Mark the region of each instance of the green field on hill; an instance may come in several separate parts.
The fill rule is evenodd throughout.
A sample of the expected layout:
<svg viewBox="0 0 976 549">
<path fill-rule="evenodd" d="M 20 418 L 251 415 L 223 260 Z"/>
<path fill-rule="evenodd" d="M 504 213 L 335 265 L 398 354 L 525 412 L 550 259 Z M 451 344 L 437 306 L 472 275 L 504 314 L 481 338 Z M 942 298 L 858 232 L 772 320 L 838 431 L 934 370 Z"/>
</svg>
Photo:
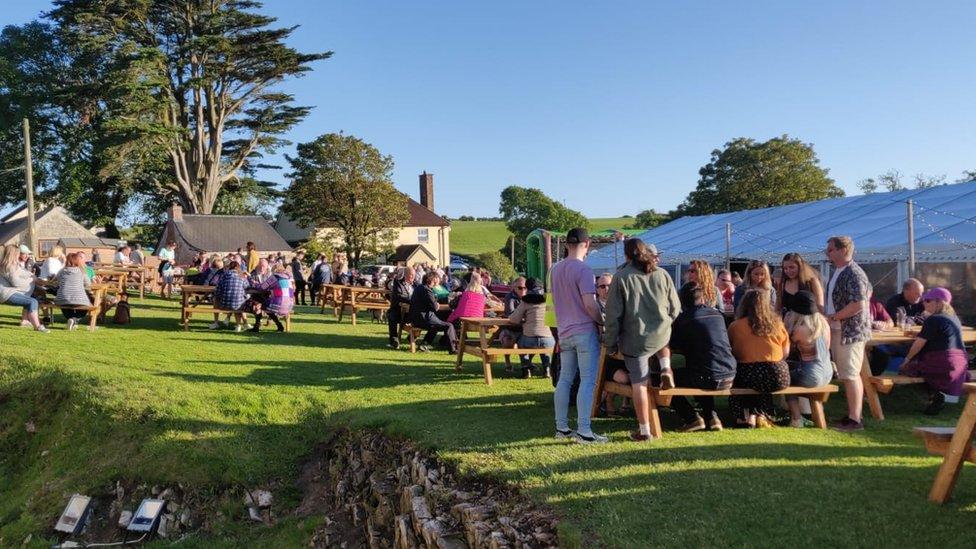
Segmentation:
<svg viewBox="0 0 976 549">
<path fill-rule="evenodd" d="M 20 546 L 51 547 L 53 524 L 71 493 L 101 494 L 116 482 L 185 486 L 199 491 L 277 484 L 278 520 L 273 526 L 252 523 L 238 500 L 213 518 L 211 534 L 184 539 L 180 547 L 309 547 L 308 536 L 324 517 L 299 519 L 292 512 L 299 500 L 293 487 L 306 457 L 338 427 L 371 427 L 409 438 L 459 466 L 461 472 L 491 476 L 519 488 L 534 500 L 552 506 L 560 516 L 563 545 L 593 547 L 780 547 L 791 544 L 825 547 L 972 547 L 967 525 L 976 521 L 976 472 L 970 467 L 962 474 L 952 502 L 940 507 L 925 500 L 941 458 L 929 456 L 910 430 L 917 425 L 951 425 L 957 420 L 960 405 L 951 405 L 937 418 L 921 416 L 922 394 L 905 386 L 884 397 L 886 421 L 867 420 L 867 430 L 849 435 L 828 430 L 781 428 L 681 434 L 673 431 L 680 421 L 672 412 L 664 412 L 665 438 L 647 444 L 627 441 L 634 419 L 596 419 L 594 429 L 611 437 L 609 445 L 583 446 L 553 439 L 552 385 L 547 378 L 513 379 L 496 363 L 494 385 L 486 386 L 475 358 L 457 374 L 447 353 L 412 354 L 385 348 L 385 325 L 363 320 L 356 328 L 304 306 L 294 319 L 292 334 L 208 331 L 209 318 L 194 319 L 190 333 L 180 329 L 177 302 L 155 299 L 133 300 L 133 322 L 125 326 L 106 325 L 96 332 L 63 330 L 62 318 L 49 335 L 18 328 L 19 309 L 0 308 L 0 547 Z M 829 417 L 843 414 L 843 394 L 828 401 Z"/>
<path fill-rule="evenodd" d="M 506 245 L 510 234 L 502 221 L 459 221 L 451 220 L 450 244 L 452 253 L 473 257 L 486 252 L 499 250 Z M 589 220 L 591 224 L 590 230 L 595 232 L 607 229 L 618 229 L 623 228 L 633 222 L 633 218 L 593 218 Z"/>
</svg>

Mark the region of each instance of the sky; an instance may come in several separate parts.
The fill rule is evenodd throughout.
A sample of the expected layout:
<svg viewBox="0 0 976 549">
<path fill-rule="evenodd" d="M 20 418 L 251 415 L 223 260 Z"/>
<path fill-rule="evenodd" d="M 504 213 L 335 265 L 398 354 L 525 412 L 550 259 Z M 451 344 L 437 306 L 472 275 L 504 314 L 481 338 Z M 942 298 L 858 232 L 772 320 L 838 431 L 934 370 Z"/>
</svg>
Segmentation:
<svg viewBox="0 0 976 549">
<path fill-rule="evenodd" d="M 337 130 L 364 139 L 395 159 L 394 183 L 417 200 L 419 174 L 425 170 L 435 175 L 435 208 L 442 215 L 498 216 L 499 193 L 508 185 L 532 186 L 591 217 L 615 217 L 650 208 L 664 212 L 678 205 L 697 184 L 699 168 L 709 161 L 711 151 L 740 136 L 763 140 L 784 134 L 812 143 L 822 165 L 848 194 L 858 194 L 857 181 L 895 168 L 909 178 L 918 172 L 957 180 L 963 170 L 976 169 L 976 41 L 972 40 L 976 3 L 969 1 L 684 2 L 539 0 L 494 2 L 267 0 L 261 11 L 276 16 L 282 26 L 299 25 L 289 44 L 303 51 L 334 51 L 333 58 L 316 63 L 311 73 L 282 85 L 300 104 L 315 106 L 311 114 L 286 137 L 297 144 Z M 51 6 L 48 0 L 1 0 L 0 25 L 26 23 Z M 262 173 L 265 179 L 287 184 L 283 171 Z"/>
</svg>

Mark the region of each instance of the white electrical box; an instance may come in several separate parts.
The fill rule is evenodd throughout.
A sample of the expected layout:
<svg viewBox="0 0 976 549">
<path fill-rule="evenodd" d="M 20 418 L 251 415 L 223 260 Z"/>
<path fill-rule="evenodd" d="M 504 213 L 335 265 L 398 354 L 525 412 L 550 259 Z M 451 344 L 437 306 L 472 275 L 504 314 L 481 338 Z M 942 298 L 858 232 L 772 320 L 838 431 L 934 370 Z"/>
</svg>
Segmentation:
<svg viewBox="0 0 976 549">
<path fill-rule="evenodd" d="M 156 527 L 159 518 L 165 506 L 165 501 L 157 499 L 144 499 L 133 516 L 127 528 L 128 531 L 137 532 L 150 532 Z"/>
<path fill-rule="evenodd" d="M 55 526 L 55 530 L 61 532 L 69 534 L 79 534 L 84 527 L 90 507 L 91 501 L 91 497 L 75 494 L 70 500 Z"/>
</svg>

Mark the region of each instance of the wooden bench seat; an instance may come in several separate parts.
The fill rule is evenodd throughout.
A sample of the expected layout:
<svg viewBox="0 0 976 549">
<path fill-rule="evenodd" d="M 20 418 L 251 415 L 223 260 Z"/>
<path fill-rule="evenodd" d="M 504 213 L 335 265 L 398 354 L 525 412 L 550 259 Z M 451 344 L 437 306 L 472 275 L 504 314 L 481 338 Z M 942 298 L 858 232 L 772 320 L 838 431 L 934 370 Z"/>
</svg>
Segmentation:
<svg viewBox="0 0 976 549">
<path fill-rule="evenodd" d="M 663 433 L 660 422 L 658 407 L 663 406 L 670 406 L 672 398 L 676 396 L 698 397 L 703 396 L 717 397 L 722 396 L 746 396 L 763 394 L 753 390 L 742 388 L 733 388 L 725 390 L 704 390 L 695 388 L 679 387 L 668 390 L 652 387 L 648 387 L 652 397 L 650 401 L 650 423 L 651 433 L 654 438 L 660 438 Z M 823 404 L 828 400 L 830 393 L 835 393 L 840 389 L 835 385 L 827 385 L 813 388 L 797 387 L 790 387 L 770 394 L 777 395 L 797 395 L 810 400 L 812 420 L 817 427 L 823 429 L 827 427 Z M 610 393 L 627 397 L 631 397 L 632 393 L 631 385 L 605 380 L 602 384 L 602 390 Z M 595 407 L 599 405 L 598 401 L 595 397 Z M 601 384 L 598 384 L 598 392 Z"/>
<path fill-rule="evenodd" d="M 93 287 L 92 294 L 92 305 L 88 306 L 82 305 L 59 305 L 50 300 L 38 300 L 38 306 L 43 316 L 49 317 L 52 321 L 55 317 L 55 310 L 67 309 L 77 311 L 83 311 L 87 313 L 89 317 L 88 326 L 90 331 L 94 331 L 99 320 L 103 321 L 107 311 L 114 305 L 107 305 L 104 299 L 107 288 L 104 284 L 97 287 Z"/>
<path fill-rule="evenodd" d="M 183 308 L 183 326 L 185 331 L 189 331 L 189 323 L 193 314 L 201 313 L 222 314 L 232 315 L 237 314 L 242 314 L 242 311 L 225 310 L 209 305 L 195 305 L 195 306 Z M 285 332 L 290 332 L 291 322 L 291 313 L 282 317 L 278 316 L 283 322 L 285 328 Z"/>
<path fill-rule="evenodd" d="M 932 455 L 944 457 L 948 450 L 950 442 L 956 431 L 956 427 L 917 427 L 913 429 L 913 434 L 917 437 L 923 439 L 927 451 Z M 970 446 L 961 459 L 976 464 L 976 447 Z"/>
<path fill-rule="evenodd" d="M 888 375 L 870 376 L 870 382 L 876 389 L 878 393 L 884 394 L 888 394 L 893 390 L 895 386 L 919 384 L 925 383 L 925 379 L 921 377 L 917 377 L 898 374 Z M 976 370 L 970 370 L 970 379 L 976 379 Z"/>
</svg>

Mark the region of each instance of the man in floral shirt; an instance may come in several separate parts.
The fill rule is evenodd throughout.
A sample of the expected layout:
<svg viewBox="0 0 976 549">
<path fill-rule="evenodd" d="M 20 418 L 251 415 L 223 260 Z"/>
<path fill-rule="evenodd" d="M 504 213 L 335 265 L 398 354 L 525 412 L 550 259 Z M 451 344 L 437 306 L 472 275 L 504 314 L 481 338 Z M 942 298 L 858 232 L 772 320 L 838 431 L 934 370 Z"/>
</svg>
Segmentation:
<svg viewBox="0 0 976 549">
<path fill-rule="evenodd" d="M 871 338 L 871 324 L 869 312 L 869 299 L 871 287 L 866 275 L 859 265 L 853 261 L 854 245 L 850 236 L 834 236 L 827 240 L 826 256 L 835 267 L 827 287 L 825 310 L 831 329 L 831 354 L 837 367 L 838 377 L 844 384 L 849 415 L 834 424 L 835 429 L 847 432 L 863 429 L 862 414 L 864 388 L 860 375 L 866 342 Z"/>
</svg>

